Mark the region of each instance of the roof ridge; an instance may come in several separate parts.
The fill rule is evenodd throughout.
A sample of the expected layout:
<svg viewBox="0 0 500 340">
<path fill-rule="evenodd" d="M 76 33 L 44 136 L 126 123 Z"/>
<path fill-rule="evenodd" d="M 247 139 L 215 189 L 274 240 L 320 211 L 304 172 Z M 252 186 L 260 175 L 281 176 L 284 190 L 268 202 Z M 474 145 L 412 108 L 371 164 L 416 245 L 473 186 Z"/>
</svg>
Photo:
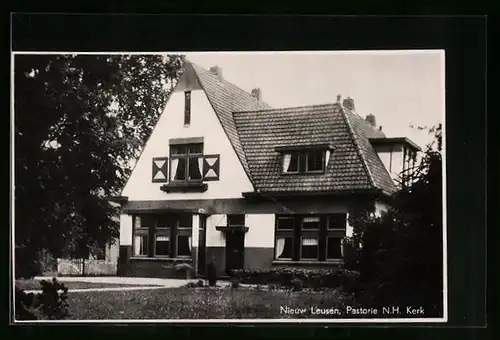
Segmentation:
<svg viewBox="0 0 500 340">
<path fill-rule="evenodd" d="M 218 81 L 224 86 L 228 86 L 227 85 L 231 86 L 240 91 L 244 92 L 252 98 L 255 103 L 261 105 L 270 107 L 272 106 L 263 101 L 257 99 L 249 92 L 237 85 L 232 82 L 231 82 L 224 78 L 223 78 Z M 190 65 L 196 67 L 206 72 L 214 77 L 218 77 L 212 73 L 209 69 L 207 69 L 200 65 L 187 60 L 185 61 L 190 64 L 192 64 Z"/>
<path fill-rule="evenodd" d="M 332 107 L 336 105 L 337 104 L 333 102 L 331 103 L 317 104 L 309 105 L 293 106 L 289 107 L 273 108 L 265 109 L 253 110 L 233 111 L 233 115 L 236 114 L 252 113 L 259 112 L 273 111 L 286 110 L 292 110 L 308 108 L 327 107 L 332 106 Z"/>
<path fill-rule="evenodd" d="M 204 91 L 208 101 L 210 104 L 228 140 L 251 184 L 255 188 L 255 183 L 247 161 L 246 157 L 234 119 L 230 111 L 228 113 L 226 118 L 231 121 L 231 124 L 223 117 L 222 108 L 217 104 L 215 103 L 215 99 L 212 97 L 213 93 L 209 91 L 207 85 L 214 81 L 209 78 L 216 78 L 216 75 L 202 67 L 192 62 L 188 61 L 189 66 L 193 69 L 195 75 Z M 222 87 L 229 88 L 228 84 L 235 89 L 247 93 L 249 97 L 251 95 L 236 85 L 224 80 L 222 81 L 218 81 L 217 87 L 221 86 Z M 232 127 L 227 125 L 233 124 L 236 135 L 235 141 L 229 130 Z M 232 104 L 230 105 L 234 105 L 235 98 L 231 98 Z M 241 154 L 238 150 L 238 147 L 241 148 Z M 208 84 L 203 83 L 207 79 Z M 262 104 L 269 106 L 267 103 Z"/>
<path fill-rule="evenodd" d="M 347 125 L 350 134 L 355 146 L 356 150 L 356 151 L 367 174 L 372 187 L 376 189 L 376 187 L 372 172 L 371 173 L 370 169 L 359 144 L 358 138 L 356 133 L 355 133 L 349 118 L 344 108 L 342 108 L 339 104 L 340 108 L 341 116 L 343 117 Z"/>
</svg>

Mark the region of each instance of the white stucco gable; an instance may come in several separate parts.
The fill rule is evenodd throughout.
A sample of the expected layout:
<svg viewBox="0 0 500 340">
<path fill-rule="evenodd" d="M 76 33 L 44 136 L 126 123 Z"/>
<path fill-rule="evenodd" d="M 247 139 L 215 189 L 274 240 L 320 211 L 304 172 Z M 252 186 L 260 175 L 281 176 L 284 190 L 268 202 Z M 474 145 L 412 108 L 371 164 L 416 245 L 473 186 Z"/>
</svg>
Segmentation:
<svg viewBox="0 0 500 340">
<path fill-rule="evenodd" d="M 136 165 L 122 193 L 131 201 L 140 200 L 168 200 L 201 199 L 237 198 L 242 197 L 242 192 L 252 191 L 253 187 L 224 130 L 205 93 L 192 73 L 186 72 L 170 96 L 165 108 Z M 203 140 L 203 155 L 219 155 L 219 179 L 205 182 L 209 186 L 205 192 L 164 192 L 159 188 L 167 183 L 157 183 L 153 181 L 153 158 L 168 157 L 167 164 L 167 171 L 170 178 L 172 168 L 169 142 L 173 139 L 185 139 L 188 138 Z M 184 125 L 185 95 L 184 90 L 191 90 L 191 116 L 189 125 Z"/>
</svg>

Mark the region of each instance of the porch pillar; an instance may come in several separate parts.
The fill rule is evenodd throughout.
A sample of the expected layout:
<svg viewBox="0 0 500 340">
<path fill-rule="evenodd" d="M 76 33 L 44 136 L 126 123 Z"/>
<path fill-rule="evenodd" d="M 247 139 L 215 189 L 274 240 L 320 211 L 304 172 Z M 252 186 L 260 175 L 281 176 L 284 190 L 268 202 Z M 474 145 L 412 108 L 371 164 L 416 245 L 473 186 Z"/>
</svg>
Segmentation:
<svg viewBox="0 0 500 340">
<path fill-rule="evenodd" d="M 132 216 L 127 214 L 120 214 L 120 229 L 119 250 L 117 270 L 117 276 L 126 276 L 128 271 L 130 257 L 132 253 L 132 241 L 133 227 Z"/>
<path fill-rule="evenodd" d="M 199 247 L 199 241 L 200 219 L 200 215 L 198 214 L 193 214 L 192 226 L 191 245 L 192 260 L 193 272 L 194 274 L 198 274 L 198 269 Z"/>
</svg>

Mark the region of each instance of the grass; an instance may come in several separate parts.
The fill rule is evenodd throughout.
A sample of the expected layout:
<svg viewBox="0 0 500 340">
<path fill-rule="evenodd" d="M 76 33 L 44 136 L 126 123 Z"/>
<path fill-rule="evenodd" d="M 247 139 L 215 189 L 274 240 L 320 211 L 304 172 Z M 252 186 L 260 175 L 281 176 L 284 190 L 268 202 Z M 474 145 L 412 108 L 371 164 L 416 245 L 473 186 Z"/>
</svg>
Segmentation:
<svg viewBox="0 0 500 340">
<path fill-rule="evenodd" d="M 66 286 L 70 292 L 72 288 L 73 289 L 79 289 L 102 288 L 130 287 L 149 286 L 153 286 L 151 285 L 130 284 L 108 283 L 88 282 L 66 281 L 60 281 Z M 36 280 L 30 279 L 32 280 L 16 280 L 14 285 L 18 288 L 25 290 L 40 290 L 41 288 L 40 280 Z"/>
<path fill-rule="evenodd" d="M 225 288 L 192 288 L 182 287 L 151 290 L 132 291 L 93 292 L 74 294 L 69 293 L 68 298 L 70 316 L 69 319 L 87 320 L 110 319 L 244 319 L 289 318 L 316 317 L 310 313 L 310 307 L 329 308 L 339 308 L 345 311 L 345 305 L 349 300 L 346 296 L 337 291 L 331 291 L 315 292 L 311 291 L 295 292 L 280 290 L 268 290 L 248 288 L 239 288 L 235 289 Z M 279 307 L 302 308 L 307 309 L 306 313 L 299 315 L 284 314 Z M 317 316 L 323 318 L 329 316 L 323 316 Z"/>
</svg>

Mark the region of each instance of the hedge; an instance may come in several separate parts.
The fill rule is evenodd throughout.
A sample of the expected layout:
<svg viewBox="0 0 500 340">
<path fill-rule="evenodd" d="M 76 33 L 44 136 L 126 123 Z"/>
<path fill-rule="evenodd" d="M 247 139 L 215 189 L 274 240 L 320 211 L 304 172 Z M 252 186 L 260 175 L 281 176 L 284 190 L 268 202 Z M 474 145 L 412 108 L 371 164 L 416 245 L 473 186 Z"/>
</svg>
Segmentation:
<svg viewBox="0 0 500 340">
<path fill-rule="evenodd" d="M 281 286 L 290 287 L 293 279 L 301 279 L 304 288 L 318 289 L 325 288 L 341 288 L 350 292 L 355 292 L 358 287 L 359 272 L 350 270 L 340 269 L 312 269 L 290 268 L 273 268 L 264 270 L 247 269 L 235 270 L 230 271 L 230 274 L 233 279 L 237 279 L 240 283 L 249 284 L 276 284 Z"/>
</svg>

